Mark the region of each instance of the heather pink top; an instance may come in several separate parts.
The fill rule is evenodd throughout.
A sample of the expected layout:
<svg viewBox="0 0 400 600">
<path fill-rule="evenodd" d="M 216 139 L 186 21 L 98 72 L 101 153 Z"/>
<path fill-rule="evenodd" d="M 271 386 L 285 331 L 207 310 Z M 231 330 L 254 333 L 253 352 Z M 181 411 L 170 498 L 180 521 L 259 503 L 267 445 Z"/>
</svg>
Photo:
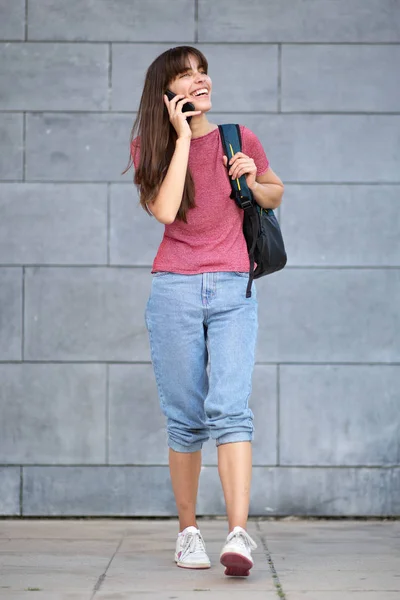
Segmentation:
<svg viewBox="0 0 400 600">
<path fill-rule="evenodd" d="M 191 140 L 189 159 L 189 166 L 195 183 L 195 199 L 196 207 L 188 211 L 187 224 L 178 220 L 165 226 L 164 235 L 153 264 L 152 272 L 166 271 L 184 274 L 199 274 L 204 272 L 233 271 L 245 272 L 249 270 L 249 261 L 246 244 L 242 229 L 243 212 L 230 197 L 231 189 L 226 168 L 223 163 L 223 150 L 218 128 L 205 135 Z M 245 126 L 240 126 L 242 141 L 242 151 L 255 160 L 258 177 L 269 169 L 269 163 L 262 146 L 256 135 Z M 136 152 L 135 166 L 137 166 L 139 158 Z"/>
</svg>

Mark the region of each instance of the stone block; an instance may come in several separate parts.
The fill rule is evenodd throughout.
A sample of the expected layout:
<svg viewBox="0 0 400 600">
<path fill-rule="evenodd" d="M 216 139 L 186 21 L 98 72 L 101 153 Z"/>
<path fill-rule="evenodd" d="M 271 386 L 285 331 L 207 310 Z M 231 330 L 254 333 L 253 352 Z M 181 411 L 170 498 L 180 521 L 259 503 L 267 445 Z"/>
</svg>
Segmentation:
<svg viewBox="0 0 400 600">
<path fill-rule="evenodd" d="M 18 268 L 9 268 L 5 267 L 0 269 L 0 305 L 1 309 L 0 316 L 0 360 L 21 360 L 22 356 L 22 283 L 23 276 L 22 270 Z"/>
<path fill-rule="evenodd" d="M 285 186 L 285 192 L 280 209 L 280 222 L 288 256 L 288 266 L 326 266 L 393 267 L 400 266 L 400 214 L 398 209 L 399 187 L 387 185 L 290 185 Z"/>
<path fill-rule="evenodd" d="M 266 517 L 295 515 L 308 517 L 355 516 L 383 516 L 398 515 L 400 511 L 400 468 L 385 469 L 365 468 L 306 468 L 266 467 L 256 466 L 253 470 L 250 509 L 250 516 L 261 516 Z M 216 467 L 206 467 L 201 471 L 198 510 L 198 515 L 225 515 L 226 513 L 222 489 Z"/>
<path fill-rule="evenodd" d="M 0 113 L 0 180 L 23 180 L 23 118 L 22 114 Z"/>
<path fill-rule="evenodd" d="M 212 103 L 214 111 L 223 112 L 231 112 L 236 111 L 244 113 L 251 112 L 277 111 L 278 77 L 278 50 L 276 45 L 252 44 L 248 45 L 242 44 L 197 45 L 208 59 L 210 75 L 213 81 L 213 88 Z M 234 73 L 241 74 L 236 82 Z"/>
<path fill-rule="evenodd" d="M 298 466 L 381 466 L 400 465 L 400 405 L 399 401 L 400 377 L 400 367 L 387 365 L 280 365 L 280 464 Z"/>
<path fill-rule="evenodd" d="M 306 115 L 282 114 L 268 115 L 212 113 L 213 122 L 245 124 L 257 134 L 263 144 L 272 167 L 285 183 L 295 182 L 332 183 L 354 182 L 359 183 L 400 183 L 400 173 L 398 166 L 400 158 L 397 132 L 400 125 L 400 115 Z M 27 178 L 32 181 L 123 181 L 121 174 L 129 160 L 129 139 L 134 116 L 123 114 L 90 114 L 43 113 L 27 115 Z M 374 139 L 375 152 L 371 152 L 370 139 Z M 129 175 L 125 174 L 125 181 L 129 182 Z M 105 145 L 103 140 L 113 140 Z"/>
<path fill-rule="evenodd" d="M 129 138 L 133 123 L 133 116 L 122 114 L 33 113 L 27 115 L 27 139 L 26 143 L 27 167 L 27 178 L 32 181 L 80 181 L 89 182 L 122 181 L 121 174 L 129 161 L 130 147 Z M 125 179 L 128 182 L 128 175 L 124 175 Z"/>
<path fill-rule="evenodd" d="M 275 465 L 277 461 L 277 370 L 276 366 L 264 365 L 255 365 L 253 377 L 253 387 L 249 405 L 254 414 L 254 439 L 252 443 L 253 453 L 253 465 Z M 217 452 L 214 441 L 210 440 L 204 447 L 203 458 L 203 464 L 208 465 L 217 465 Z"/>
<path fill-rule="evenodd" d="M 8 43 L 0 45 L 0 110 L 108 110 L 108 48 L 106 44 L 91 44 Z"/>
<path fill-rule="evenodd" d="M 109 421 L 109 446 L 110 450 L 109 459 L 111 464 L 130 464 L 141 465 L 168 464 L 168 454 L 165 419 L 160 409 L 157 389 L 151 364 L 139 364 L 135 365 L 110 365 L 109 380 Z"/>
<path fill-rule="evenodd" d="M 27 268 L 26 275 L 25 310 L 25 320 L 26 358 L 32 360 L 105 361 L 142 361 L 149 360 L 148 340 L 144 317 L 144 312 L 150 288 L 150 276 L 145 270 L 121 268 L 80 268 L 76 267 L 54 268 L 38 268 Z"/>
<path fill-rule="evenodd" d="M 24 467 L 23 515 L 28 516 L 133 516 L 167 516 L 176 515 L 175 504 L 169 477 L 169 467 L 109 467 L 105 466 L 77 467 L 33 467 Z"/>
<path fill-rule="evenodd" d="M 0 254 L 2 262 L 10 264 L 107 264 L 107 191 L 106 186 L 91 184 L 66 184 L 8 183 L 0 184 Z"/>
<path fill-rule="evenodd" d="M 0 0 L 0 39 L 9 40 L 23 40 L 25 36 L 25 8 L 26 0 L 13 0 L 13 3 L 8 0 Z"/>
<path fill-rule="evenodd" d="M 141 365 L 110 365 L 110 464 L 157 464 L 164 465 L 168 464 L 168 451 L 166 429 L 166 422 L 159 405 L 158 395 L 151 364 Z M 276 367 L 256 365 L 253 386 L 253 392 L 250 404 L 255 416 L 255 438 L 253 444 L 253 464 L 276 464 Z M 217 454 L 214 440 L 210 440 L 203 446 L 203 465 L 217 465 Z"/>
<path fill-rule="evenodd" d="M 282 48 L 282 111 L 351 112 L 398 112 L 400 104 L 400 88 L 398 81 L 396 65 L 400 62 L 400 45 L 331 45 L 327 44 L 309 45 L 292 45 L 284 44 Z"/>
<path fill-rule="evenodd" d="M 277 109 L 277 86 L 278 82 L 277 63 L 278 57 L 277 46 L 257 44 L 243 44 L 203 45 L 195 44 L 197 48 L 205 54 L 209 64 L 209 73 L 213 83 L 212 102 L 213 110 L 250 112 L 255 111 L 272 111 Z M 137 111 L 143 87 L 145 72 L 152 61 L 169 47 L 168 45 L 151 45 L 147 44 L 123 45 L 119 44 L 113 47 L 113 67 L 112 72 L 113 110 Z M 236 85 L 232 79 L 232 69 L 241 73 L 240 85 Z M 129 71 L 130 77 L 126 76 Z"/>
<path fill-rule="evenodd" d="M 151 267 L 164 232 L 164 227 L 156 219 L 149 216 L 140 205 L 136 187 L 132 182 L 127 184 L 112 184 L 110 196 L 110 263 L 114 265 L 124 265 L 147 266 Z M 130 171 L 130 178 L 134 173 Z"/>
<path fill-rule="evenodd" d="M 400 173 L 398 168 L 399 150 L 397 139 L 397 130 L 400 125 L 400 115 L 293 115 L 289 114 L 261 115 L 226 114 L 218 113 L 212 116 L 216 122 L 233 122 L 245 124 L 258 135 L 264 147 L 272 167 L 285 182 L 374 183 L 395 183 L 400 181 Z M 27 176 L 29 180 L 60 181 L 122 181 L 121 173 L 129 161 L 129 137 L 134 117 L 124 114 L 97 114 L 90 115 L 55 113 L 27 115 Z M 371 137 L 379 153 L 370 151 Z M 112 139 L 114 143 L 105 145 L 103 139 Z"/>
<path fill-rule="evenodd" d="M 20 467 L 6 467 L 0 466 L 0 516 L 16 516 L 20 515 Z"/>
<path fill-rule="evenodd" d="M 97 467 L 42 467 L 28 466 L 23 468 L 23 515 L 31 516 L 176 516 L 176 509 L 171 486 L 168 467 Z M 251 516 L 285 516 L 289 515 L 310 516 L 395 516 L 400 514 L 400 468 L 383 469 L 254 467 L 250 511 Z M 217 468 L 211 466 L 202 468 L 197 515 L 226 515 L 222 491 Z"/>
<path fill-rule="evenodd" d="M 232 42 L 232 38 L 238 42 L 320 42 L 324 43 L 357 42 L 361 43 L 374 42 L 398 42 L 400 34 L 400 6 L 391 0 L 353 0 L 350 6 L 346 0 L 321 0 L 317 3 L 313 0 L 292 0 L 283 4 L 272 0 L 249 0 L 245 3 L 222 0 L 218 2 L 211 0 L 199 0 L 198 33 L 200 42 Z"/>
<path fill-rule="evenodd" d="M 70 0 L 62 5 L 56 0 L 29 0 L 29 15 L 28 36 L 29 40 L 62 40 L 151 42 L 168 41 L 174 44 L 178 42 L 194 40 L 195 31 L 194 4 L 193 0 L 177 0 L 167 3 L 162 0 L 119 0 L 117 4 L 111 0 L 98 0 L 94 3 L 77 0 Z"/>
<path fill-rule="evenodd" d="M 261 115 L 219 114 L 213 115 L 216 122 L 239 122 L 247 126 L 259 136 L 273 169 L 285 183 L 301 182 L 306 183 L 398 183 L 400 179 L 400 171 L 398 167 L 400 159 L 400 147 L 398 141 L 398 133 L 400 126 L 400 115 L 364 115 L 344 114 L 340 115 L 304 114 L 273 114 Z"/>
<path fill-rule="evenodd" d="M 0 393 L 0 401 L 2 408 L 2 419 L 0 423 L 0 462 L 4 464 L 10 463 L 37 464 L 93 463 L 105 461 L 105 422 L 106 388 L 105 366 L 89 364 L 19 364 L 0 364 L 0 378 L 2 382 Z"/>
<path fill-rule="evenodd" d="M 383 469 L 366 468 L 279 468 L 256 467 L 253 474 L 252 495 L 250 510 L 250 515 L 271 516 L 285 516 L 292 515 L 316 517 L 327 516 L 353 516 L 376 517 L 400 514 L 400 468 Z"/>
<path fill-rule="evenodd" d="M 398 308 L 400 293 L 400 271 L 396 269 L 287 269 L 263 278 L 257 281 L 259 304 L 259 333 L 256 357 L 258 362 L 329 362 L 380 362 L 385 363 L 398 362 L 400 358 L 400 344 L 397 332 L 400 327 L 400 314 Z"/>
<path fill-rule="evenodd" d="M 140 44 L 114 44 L 112 48 L 112 110 L 133 111 L 138 110 L 145 79 L 146 72 L 151 63 L 162 53 L 170 48 L 172 44 L 153 44 L 144 43 Z M 164 101 L 161 96 L 160 102 Z"/>
</svg>

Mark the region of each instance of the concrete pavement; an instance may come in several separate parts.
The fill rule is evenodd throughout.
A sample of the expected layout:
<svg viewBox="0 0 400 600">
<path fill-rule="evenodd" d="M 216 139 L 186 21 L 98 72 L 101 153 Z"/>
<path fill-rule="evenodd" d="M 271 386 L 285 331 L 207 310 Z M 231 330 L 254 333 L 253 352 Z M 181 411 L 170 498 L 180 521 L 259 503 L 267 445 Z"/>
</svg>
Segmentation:
<svg viewBox="0 0 400 600">
<path fill-rule="evenodd" d="M 200 525 L 212 563 L 212 568 L 203 572 L 176 568 L 173 559 L 177 522 L 173 520 L 114 520 L 108 519 L 78 520 L 6 520 L 0 520 L 0 600 L 140 600 L 245 600 L 400 600 L 400 521 L 331 521 L 285 520 L 275 521 L 251 520 L 247 529 L 259 546 L 254 553 L 255 565 L 249 578 L 237 579 L 225 577 L 218 558 L 228 527 L 224 520 L 199 520 Z"/>
</svg>

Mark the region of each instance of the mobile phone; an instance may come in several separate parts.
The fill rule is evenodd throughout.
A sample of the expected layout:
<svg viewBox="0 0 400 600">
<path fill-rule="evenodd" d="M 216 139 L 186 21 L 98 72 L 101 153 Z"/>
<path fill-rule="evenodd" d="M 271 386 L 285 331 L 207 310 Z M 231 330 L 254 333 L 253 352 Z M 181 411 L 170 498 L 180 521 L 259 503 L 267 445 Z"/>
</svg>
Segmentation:
<svg viewBox="0 0 400 600">
<path fill-rule="evenodd" d="M 194 111 L 196 110 L 194 104 L 190 102 L 186 102 L 182 107 L 182 112 L 184 113 L 185 112 Z M 165 93 L 170 101 L 171 100 L 177 95 L 168 89 L 167 89 Z M 191 116 L 187 118 L 188 123 L 192 117 Z"/>
</svg>

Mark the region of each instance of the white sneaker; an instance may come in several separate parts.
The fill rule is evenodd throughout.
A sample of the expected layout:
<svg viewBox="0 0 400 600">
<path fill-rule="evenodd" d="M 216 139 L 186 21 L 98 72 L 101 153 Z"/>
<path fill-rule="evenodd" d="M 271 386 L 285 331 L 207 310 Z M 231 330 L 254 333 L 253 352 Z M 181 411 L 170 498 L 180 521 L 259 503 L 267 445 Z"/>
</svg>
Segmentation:
<svg viewBox="0 0 400 600">
<path fill-rule="evenodd" d="M 209 558 L 206 552 L 205 544 L 199 529 L 193 526 L 190 526 L 183 530 L 178 536 L 176 544 L 175 561 L 178 567 L 193 569 L 206 569 L 211 567 Z"/>
<path fill-rule="evenodd" d="M 225 575 L 230 576 L 248 576 L 251 568 L 253 567 L 254 563 L 251 556 L 251 550 L 257 548 L 257 545 L 249 535 L 246 530 L 238 526 L 228 535 L 225 545 L 222 550 L 220 557 L 221 564 L 225 566 Z"/>
</svg>

